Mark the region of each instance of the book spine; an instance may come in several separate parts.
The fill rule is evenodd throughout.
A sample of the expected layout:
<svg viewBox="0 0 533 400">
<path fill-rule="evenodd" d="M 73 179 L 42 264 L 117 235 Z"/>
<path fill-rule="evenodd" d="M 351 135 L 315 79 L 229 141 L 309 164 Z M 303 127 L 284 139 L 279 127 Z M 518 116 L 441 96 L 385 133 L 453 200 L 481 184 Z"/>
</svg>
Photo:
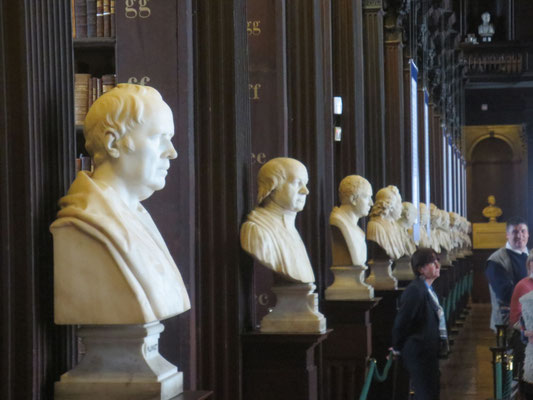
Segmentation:
<svg viewBox="0 0 533 400">
<path fill-rule="evenodd" d="M 106 37 L 110 37 L 110 0 L 102 0 L 103 4 L 103 21 L 104 31 L 103 36 Z"/>
<path fill-rule="evenodd" d="M 88 110 L 88 98 L 89 88 L 90 74 L 75 74 L 74 96 L 75 102 L 75 125 L 84 125 L 84 120 Z"/>
<path fill-rule="evenodd" d="M 112 74 L 102 75 L 102 94 L 106 93 L 114 87 L 116 86 L 115 80 L 116 81 L 115 75 Z"/>
<path fill-rule="evenodd" d="M 86 1 L 87 13 L 87 37 L 95 37 L 96 35 L 96 0 L 88 0 Z"/>
<path fill-rule="evenodd" d="M 74 5 L 75 13 L 75 22 L 76 38 L 83 38 L 87 37 L 87 13 L 86 0 L 74 0 L 75 6 Z"/>
<path fill-rule="evenodd" d="M 72 38 L 76 38 L 76 29 L 75 10 L 75 0 L 71 0 L 71 22 L 72 34 Z"/>
<path fill-rule="evenodd" d="M 110 0 L 110 35 L 111 37 L 115 37 L 116 36 L 115 17 L 115 0 Z"/>
<path fill-rule="evenodd" d="M 96 3 L 96 25 L 97 37 L 102 37 L 104 36 L 103 19 L 103 5 L 102 0 L 97 0 Z"/>
</svg>

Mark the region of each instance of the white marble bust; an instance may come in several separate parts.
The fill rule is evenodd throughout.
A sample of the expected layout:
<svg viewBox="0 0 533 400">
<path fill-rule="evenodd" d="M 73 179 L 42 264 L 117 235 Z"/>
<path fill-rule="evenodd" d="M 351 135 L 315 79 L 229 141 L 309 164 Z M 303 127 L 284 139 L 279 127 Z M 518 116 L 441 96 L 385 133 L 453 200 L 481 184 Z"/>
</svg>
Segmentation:
<svg viewBox="0 0 533 400">
<path fill-rule="evenodd" d="M 460 233 L 460 217 L 457 213 L 453 212 L 449 212 L 450 230 L 450 237 L 452 244 L 453 248 L 460 248 L 462 244 L 462 239 Z"/>
<path fill-rule="evenodd" d="M 332 235 L 333 245 L 333 265 L 352 265 L 356 266 L 365 264 L 367 259 L 367 249 L 364 231 L 358 226 L 358 222 L 361 217 L 367 216 L 373 204 L 372 197 L 372 188 L 369 182 L 363 177 L 356 175 L 351 175 L 344 178 L 339 185 L 339 197 L 341 205 L 333 209 L 330 215 L 330 226 L 338 228 L 338 232 L 334 230 Z M 336 233 L 341 232 L 342 238 Z M 349 254 L 349 264 L 347 259 Z"/>
<path fill-rule="evenodd" d="M 441 253 L 440 238 L 440 232 L 438 228 L 441 223 L 441 216 L 439 210 L 434 203 L 430 203 L 430 213 L 431 235 L 431 241 L 432 245 L 431 248 L 436 251 L 434 252 Z"/>
<path fill-rule="evenodd" d="M 308 178 L 306 167 L 300 161 L 290 158 L 275 158 L 270 160 L 261 167 L 258 174 L 258 191 L 257 206 L 247 217 L 246 222 L 242 225 L 240 237 L 242 248 L 251 255 L 263 265 L 290 281 L 304 283 L 312 283 L 315 279 L 305 246 L 295 226 L 295 220 L 297 213 L 303 210 L 308 192 L 307 186 Z"/>
<path fill-rule="evenodd" d="M 440 223 L 437 227 L 440 247 L 450 252 L 453 248 L 453 244 L 451 236 L 450 225 L 450 217 L 448 212 L 444 210 L 439 210 L 440 216 Z"/>
<path fill-rule="evenodd" d="M 422 248 L 432 248 L 432 243 L 430 238 L 428 232 L 427 228 L 429 220 L 429 213 L 426 205 L 424 202 L 420 202 L 420 237 L 419 246 Z"/>
<path fill-rule="evenodd" d="M 94 173 L 80 172 L 72 184 L 66 196 L 59 201 L 60 209 L 56 221 L 49 227 L 54 237 L 54 274 L 55 322 L 59 324 L 95 325 L 100 324 L 144 324 L 178 315 L 190 308 L 190 301 L 182 278 L 155 224 L 141 202 L 163 188 L 171 159 L 176 159 L 177 153 L 170 141 L 174 133 L 173 113 L 155 89 L 138 85 L 121 84 L 102 96 L 90 108 L 85 121 L 86 148 L 94 159 Z"/>
<path fill-rule="evenodd" d="M 417 216 L 417 210 L 415 206 L 410 202 L 402 202 L 402 212 L 398 222 L 403 239 L 404 246 L 407 253 L 406 255 L 411 256 L 416 250 L 416 244 L 414 240 L 413 231 L 413 226 L 416 220 Z"/>
<path fill-rule="evenodd" d="M 481 37 L 483 42 L 491 42 L 492 40 L 492 36 L 493 36 L 495 32 L 493 24 L 490 23 L 490 19 L 491 17 L 489 12 L 485 12 L 481 15 L 482 23 L 482 24 L 478 26 L 478 33 Z"/>
<path fill-rule="evenodd" d="M 381 247 L 389 258 L 395 260 L 404 255 L 406 251 L 402 242 L 402 238 L 397 221 L 400 218 L 402 209 L 401 199 L 398 189 L 394 186 L 388 186 L 379 190 L 376 195 L 376 201 L 370 213 L 370 219 L 367 229 L 367 240 L 374 242 Z"/>
</svg>

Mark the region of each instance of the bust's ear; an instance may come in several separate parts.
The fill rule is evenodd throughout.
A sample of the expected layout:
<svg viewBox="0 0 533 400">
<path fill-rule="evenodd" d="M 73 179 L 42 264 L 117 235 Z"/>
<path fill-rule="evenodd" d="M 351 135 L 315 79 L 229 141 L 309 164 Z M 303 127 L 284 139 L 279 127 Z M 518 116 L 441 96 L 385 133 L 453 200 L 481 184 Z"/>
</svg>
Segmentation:
<svg viewBox="0 0 533 400">
<path fill-rule="evenodd" d="M 355 194 L 351 194 L 349 198 L 350 203 L 355 206 L 357 204 L 357 200 L 358 196 Z"/>
<path fill-rule="evenodd" d="M 113 158 L 117 158 L 121 155 L 118 149 L 117 142 L 118 136 L 116 132 L 110 130 L 105 132 L 104 137 L 104 146 L 107 153 L 108 154 Z"/>
</svg>

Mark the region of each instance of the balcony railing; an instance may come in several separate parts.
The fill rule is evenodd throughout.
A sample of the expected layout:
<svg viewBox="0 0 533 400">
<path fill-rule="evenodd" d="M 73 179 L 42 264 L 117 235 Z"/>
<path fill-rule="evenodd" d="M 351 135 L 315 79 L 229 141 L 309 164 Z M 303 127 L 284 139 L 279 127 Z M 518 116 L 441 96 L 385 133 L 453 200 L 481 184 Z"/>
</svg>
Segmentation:
<svg viewBox="0 0 533 400">
<path fill-rule="evenodd" d="M 468 76 L 484 76 L 488 75 L 511 76 L 519 76 L 530 71 L 528 52 L 530 46 L 508 42 L 499 43 L 477 44 L 479 45 L 465 44 L 460 45 L 463 52 L 463 60 L 466 66 L 466 72 Z"/>
</svg>

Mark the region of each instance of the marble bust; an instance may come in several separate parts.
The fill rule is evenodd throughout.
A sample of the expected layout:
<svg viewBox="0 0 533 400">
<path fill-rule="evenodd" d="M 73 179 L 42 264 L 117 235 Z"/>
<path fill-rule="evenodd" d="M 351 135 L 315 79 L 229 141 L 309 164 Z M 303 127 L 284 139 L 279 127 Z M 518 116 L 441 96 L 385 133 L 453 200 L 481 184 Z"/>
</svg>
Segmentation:
<svg viewBox="0 0 533 400">
<path fill-rule="evenodd" d="M 416 244 L 414 240 L 413 231 L 413 226 L 416 220 L 417 216 L 417 209 L 412 203 L 408 202 L 402 202 L 402 212 L 401 216 L 398 221 L 400 227 L 400 231 L 403 237 L 403 241 L 405 249 L 407 253 L 406 255 L 411 256 L 416 250 Z"/>
<path fill-rule="evenodd" d="M 309 333 L 326 332 L 326 318 L 318 311 L 318 295 L 313 291 L 317 288 L 313 283 L 315 278 L 305 246 L 295 226 L 295 220 L 297 213 L 303 210 L 309 192 L 307 188 L 308 176 L 306 167 L 300 161 L 290 158 L 281 157 L 269 160 L 258 171 L 258 189 L 257 206 L 248 214 L 246 222 L 242 225 L 240 237 L 242 248 L 261 264 L 275 272 L 275 284 L 271 289 L 276 296 L 276 306 L 260 321 L 261 333 Z"/>
<path fill-rule="evenodd" d="M 333 265 L 365 265 L 367 258 L 367 249 L 364 231 L 358 226 L 358 222 L 361 217 L 367 216 L 373 204 L 372 197 L 372 188 L 369 182 L 363 177 L 356 175 L 351 175 L 344 178 L 341 182 L 339 188 L 339 197 L 341 205 L 333 209 L 330 215 L 330 225 L 338 229 L 333 235 Z M 340 250 L 334 251 L 343 245 L 344 243 L 350 258 L 342 256 L 347 253 Z M 337 231 L 341 233 L 342 239 L 337 236 Z"/>
<path fill-rule="evenodd" d="M 487 218 L 488 218 L 490 223 L 497 222 L 497 218 L 501 216 L 503 213 L 501 209 L 502 208 L 497 207 L 495 198 L 493 195 L 489 195 L 487 199 L 488 205 L 482 211 L 483 216 Z"/>
<path fill-rule="evenodd" d="M 94 102 L 85 119 L 84 132 L 87 149 L 94 161 L 94 173 L 80 172 L 63 198 L 59 200 L 60 210 L 50 228 L 54 243 L 54 310 L 56 323 L 78 325 L 77 335 L 86 346 L 87 352 L 76 366 L 62 375 L 54 389 L 54 400 L 103 398 L 137 400 L 150 399 L 169 400 L 183 392 L 183 373 L 159 354 L 158 340 L 165 327 L 160 321 L 182 313 L 190 308 L 190 301 L 182 278 L 156 225 L 141 202 L 164 187 L 171 160 L 178 156 L 171 142 L 174 132 L 173 114 L 157 90 L 147 86 L 120 84 Z"/>
<path fill-rule="evenodd" d="M 423 248 L 432 248 L 432 243 L 428 233 L 428 229 L 429 215 L 426 203 L 420 201 L 420 237 L 419 246 Z"/>
<path fill-rule="evenodd" d="M 396 260 L 405 254 L 405 249 L 402 241 L 402 237 L 397 222 L 401 215 L 402 209 L 401 199 L 398 189 L 394 186 L 388 186 L 379 190 L 376 195 L 376 201 L 370 213 L 370 219 L 367 229 L 367 240 L 374 242 L 382 249 L 390 259 Z"/>
<path fill-rule="evenodd" d="M 251 211 L 241 229 L 240 239 L 242 248 L 262 264 L 289 281 L 304 283 L 311 283 L 315 281 L 314 275 L 305 246 L 295 226 L 295 220 L 297 213 L 303 210 L 308 192 L 307 186 L 308 176 L 306 167 L 296 159 L 280 157 L 272 159 L 263 165 L 258 173 L 258 191 L 257 206 Z"/>
<path fill-rule="evenodd" d="M 333 262 L 331 268 L 334 278 L 334 283 L 325 290 L 325 297 L 329 300 L 357 300 L 374 298 L 374 292 L 372 287 L 364 282 L 365 276 L 367 256 L 367 248 L 364 231 L 357 225 L 360 218 L 367 216 L 373 203 L 372 198 L 372 187 L 366 179 L 357 175 L 346 176 L 340 183 L 339 190 L 340 207 L 334 207 L 330 215 L 332 254 Z"/>
<path fill-rule="evenodd" d="M 440 232 L 438 229 L 441 223 L 441 216 L 439 210 L 434 203 L 430 203 L 430 214 L 431 236 L 431 241 L 432 245 L 431 248 L 437 253 L 441 253 L 440 238 Z"/>
<path fill-rule="evenodd" d="M 54 273 L 55 323 L 60 324 L 142 324 L 164 319 L 180 314 L 190 308 L 190 302 L 184 283 L 163 239 L 149 214 L 141 203 L 156 191 L 163 189 L 170 161 L 178 156 L 171 142 L 174 131 L 172 111 L 155 89 L 138 85 L 121 84 L 99 98 L 90 109 L 86 117 L 84 131 L 87 149 L 94 161 L 94 173 L 79 172 L 66 196 L 59 200 L 60 210 L 50 229 L 54 238 Z"/>
<path fill-rule="evenodd" d="M 485 12 L 481 15 L 482 23 L 482 24 L 478 26 L 478 33 L 481 37 L 482 38 L 482 42 L 491 42 L 492 40 L 492 36 L 493 36 L 495 32 L 494 27 L 490 22 L 491 17 L 489 12 Z"/>
</svg>

